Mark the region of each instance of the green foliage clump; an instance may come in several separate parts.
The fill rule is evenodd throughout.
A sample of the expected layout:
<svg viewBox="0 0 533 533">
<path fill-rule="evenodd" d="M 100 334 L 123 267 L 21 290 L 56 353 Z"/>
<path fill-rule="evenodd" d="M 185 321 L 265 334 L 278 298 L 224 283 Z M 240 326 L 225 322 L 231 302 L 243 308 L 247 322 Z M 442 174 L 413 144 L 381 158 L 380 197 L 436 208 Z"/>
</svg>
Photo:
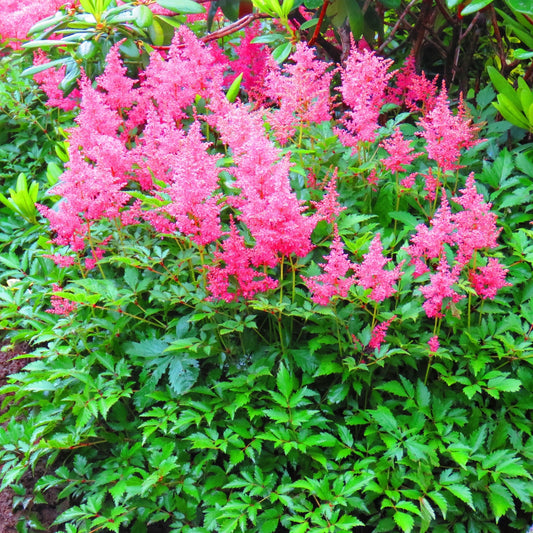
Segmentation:
<svg viewBox="0 0 533 533">
<path fill-rule="evenodd" d="M 58 505 L 65 509 L 54 522 L 65 533 L 97 531 L 144 533 L 154 526 L 165 532 L 297 532 L 375 531 L 495 532 L 527 529 L 533 508 L 533 232 L 530 226 L 532 152 L 527 144 L 514 150 L 501 149 L 508 124 L 493 123 L 495 94 L 489 87 L 477 95 L 476 120 L 488 122 L 481 137 L 453 168 L 443 169 L 430 157 L 420 118 L 430 114 L 393 104 L 381 108 L 374 140 L 340 142 L 339 128 L 351 127 L 341 120 L 305 121 L 296 113 L 290 130 L 275 127 L 283 101 L 254 102 L 261 115 L 238 101 L 229 103 L 220 87 L 212 92 L 206 77 L 180 108 L 180 118 L 160 122 L 167 129 L 157 130 L 155 118 L 172 108 L 188 87 L 184 82 L 173 92 L 141 92 L 122 110 L 113 135 L 105 133 L 113 118 L 110 103 L 98 109 L 108 121 L 83 107 L 99 99 L 117 97 L 109 87 L 83 90 L 94 99 L 82 104 L 82 118 L 70 134 L 80 145 L 68 146 L 69 168 L 62 179 L 51 167 L 64 198 L 47 198 L 50 210 L 43 209 L 54 228 L 61 228 L 53 216 L 75 197 L 76 216 L 86 231 L 75 230 L 67 243 L 31 218 L 22 222 L 11 204 L 1 209 L 4 233 L 0 249 L 0 325 L 7 339 L 31 342 L 31 360 L 0 392 L 9 394 L 0 435 L 1 488 L 12 486 L 21 494 L 23 474 L 44 464 L 47 471 L 33 488 L 34 503 L 41 502 L 46 491 L 58 490 Z M 242 253 L 253 252 L 261 235 L 245 216 L 246 203 L 256 199 L 241 194 L 246 179 L 258 169 L 279 178 L 285 168 L 283 200 L 296 198 L 301 223 L 326 208 L 311 234 L 309 254 L 279 254 L 274 265 L 263 264 L 247 282 L 276 281 L 264 291 L 253 291 L 238 279 L 239 270 L 228 275 L 225 297 L 214 297 L 211 274 L 225 268 L 231 257 L 222 255 L 237 232 L 242 238 Z M 453 282 L 453 292 L 432 317 L 424 306 L 423 289 L 438 273 L 435 257 L 420 277 L 409 262 L 414 234 L 437 218 L 439 197 L 444 197 L 458 214 L 461 190 L 475 196 L 489 222 L 498 217 L 498 245 L 476 251 Z M 196 134 L 206 151 L 204 157 L 215 162 L 217 185 L 209 199 L 220 212 L 221 234 L 211 241 L 199 243 L 195 233 L 165 231 L 164 222 L 177 224 L 172 209 L 175 182 L 168 178 L 184 168 L 199 181 L 198 161 L 189 150 L 190 167 L 146 156 L 173 135 L 184 151 Z M 309 280 L 318 279 L 336 242 L 350 259 L 356 277 L 378 234 L 393 263 L 403 269 L 386 299 L 374 297 L 372 289 L 354 281 L 344 292 L 337 285 L 324 305 L 312 298 Z M 69 196 L 66 184 L 103 167 L 110 188 L 115 185 L 102 148 L 119 147 L 116 166 L 135 151 L 142 154 L 128 170 L 119 210 L 124 217 L 88 216 L 93 204 L 109 191 L 102 186 L 85 205 L 83 186 L 72 187 L 78 196 Z M 239 176 L 243 153 L 255 155 L 248 145 L 240 151 L 233 149 L 231 133 L 240 138 L 244 131 L 224 129 L 224 119 L 240 112 L 255 124 L 260 157 L 272 149 L 278 155 L 266 170 L 258 164 Z M 505 267 L 507 284 L 493 298 L 481 298 L 473 276 L 497 258 Z M 416 152 L 406 169 L 392 170 L 384 164 L 390 146 L 385 143 L 400 131 Z M 440 259 L 457 265 L 456 242 L 444 243 Z M 192 46 L 177 57 L 188 60 L 204 48 Z M 296 76 L 297 71 L 278 72 L 278 81 Z M 33 516 L 22 527 L 40 528 Z M 374 268 L 376 278 L 395 269 Z M 140 111 L 150 109 L 149 120 L 142 122 Z M 457 116 L 470 127 L 464 108 Z M 186 69 L 188 83 L 198 72 Z M 231 88 L 231 101 L 239 95 L 237 86 Z M 271 190 L 272 210 L 279 190 Z M 203 222 L 189 212 L 186 221 Z M 144 169 L 151 180 L 138 179 Z"/>
</svg>

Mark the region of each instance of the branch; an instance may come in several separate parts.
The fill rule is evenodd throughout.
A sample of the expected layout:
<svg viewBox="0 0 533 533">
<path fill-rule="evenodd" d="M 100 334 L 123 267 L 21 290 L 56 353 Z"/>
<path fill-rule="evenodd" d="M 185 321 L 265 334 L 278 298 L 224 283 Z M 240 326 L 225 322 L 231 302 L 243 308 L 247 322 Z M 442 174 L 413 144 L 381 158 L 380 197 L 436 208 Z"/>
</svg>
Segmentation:
<svg viewBox="0 0 533 533">
<path fill-rule="evenodd" d="M 270 17 L 269 15 L 262 13 L 255 13 L 244 16 L 233 23 L 223 27 L 201 38 L 200 40 L 205 43 L 214 40 L 233 34 L 251 24 L 256 20 Z"/>
<path fill-rule="evenodd" d="M 418 0 L 411 0 L 411 1 L 399 17 L 396 23 L 391 30 L 389 35 L 379 47 L 377 50 L 378 53 L 382 53 L 385 48 L 393 39 L 395 34 L 398 30 L 400 26 L 412 7 Z"/>
<path fill-rule="evenodd" d="M 329 4 L 329 0 L 324 0 L 324 2 L 320 12 L 319 18 L 312 37 L 311 38 L 308 43 L 310 47 L 311 46 L 314 45 L 320 33 L 321 26 L 323 22 L 327 8 Z"/>
</svg>

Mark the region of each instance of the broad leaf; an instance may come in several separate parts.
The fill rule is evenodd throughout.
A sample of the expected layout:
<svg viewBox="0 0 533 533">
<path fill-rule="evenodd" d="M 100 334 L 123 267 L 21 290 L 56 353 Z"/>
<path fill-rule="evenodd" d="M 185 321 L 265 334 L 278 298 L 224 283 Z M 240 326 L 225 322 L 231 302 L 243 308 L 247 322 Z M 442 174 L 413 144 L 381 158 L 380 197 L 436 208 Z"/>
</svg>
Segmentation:
<svg viewBox="0 0 533 533">
<path fill-rule="evenodd" d="M 156 0 L 156 3 L 165 8 L 176 13 L 187 14 L 200 14 L 206 11 L 204 7 L 196 2 L 192 0 Z"/>
</svg>

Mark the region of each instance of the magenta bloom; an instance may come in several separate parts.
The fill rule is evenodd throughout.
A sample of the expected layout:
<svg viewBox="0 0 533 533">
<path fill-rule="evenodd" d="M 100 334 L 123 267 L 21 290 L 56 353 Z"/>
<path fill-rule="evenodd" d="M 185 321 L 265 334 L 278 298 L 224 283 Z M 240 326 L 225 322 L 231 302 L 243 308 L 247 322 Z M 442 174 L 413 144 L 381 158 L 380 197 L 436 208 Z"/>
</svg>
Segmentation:
<svg viewBox="0 0 533 533">
<path fill-rule="evenodd" d="M 386 334 L 391 323 L 396 317 L 396 314 L 390 319 L 377 325 L 373 330 L 371 335 L 371 339 L 368 346 L 375 349 L 379 350 L 381 346 L 384 341 Z"/>
<path fill-rule="evenodd" d="M 347 132 L 338 132 L 342 142 L 347 146 L 355 146 L 360 142 L 374 142 L 378 127 L 378 120 L 381 108 L 385 102 L 385 93 L 388 82 L 392 75 L 387 69 L 392 65 L 392 60 L 382 58 L 367 50 L 359 51 L 353 44 L 344 70 L 341 72 L 342 82 L 340 90 L 344 101 L 350 109 L 344 122 Z"/>
<path fill-rule="evenodd" d="M 279 107 L 273 111 L 269 121 L 275 130 L 275 135 L 281 143 L 286 143 L 295 132 L 298 126 L 314 122 L 317 123 L 330 120 L 330 108 L 331 104 L 330 87 L 332 73 L 327 71 L 329 64 L 315 58 L 314 51 L 303 42 L 299 42 L 290 58 L 294 64 L 287 63 L 282 69 L 272 59 L 271 68 L 266 80 L 267 86 L 267 95 L 274 99 Z"/>
<path fill-rule="evenodd" d="M 330 253 L 324 257 L 327 263 L 321 263 L 324 273 L 316 276 L 306 277 L 301 276 L 312 294 L 312 300 L 316 303 L 322 305 L 327 305 L 330 301 L 332 297 L 336 295 L 342 298 L 346 297 L 350 288 L 355 282 L 355 275 L 347 275 L 350 270 L 354 271 L 358 266 L 351 262 L 343 249 L 343 244 L 338 232 L 337 226 L 335 224 L 335 235 L 331 244 Z"/>
<path fill-rule="evenodd" d="M 220 207 L 218 203 L 218 196 L 215 192 L 218 187 L 218 174 L 219 170 L 216 165 L 220 155 L 212 155 L 208 153 L 209 144 L 204 142 L 199 123 L 195 122 L 191 126 L 187 134 L 182 137 L 174 148 L 175 155 L 170 176 L 171 181 L 169 187 L 164 189 L 172 201 L 161 210 L 172 216 L 175 221 L 176 227 L 182 234 L 190 236 L 194 242 L 200 245 L 205 245 L 218 239 L 222 233 L 219 217 Z"/>
<path fill-rule="evenodd" d="M 220 133 L 222 140 L 231 148 L 235 166 L 230 169 L 235 178 L 234 186 L 241 191 L 240 195 L 232 200 L 232 206 L 240 211 L 239 220 L 246 225 L 255 241 L 252 261 L 254 265 L 276 266 L 281 256 L 287 256 L 294 254 L 299 257 L 307 255 L 312 250 L 311 234 L 318 219 L 314 216 L 304 216 L 305 208 L 290 187 L 289 174 L 291 164 L 288 156 L 282 156 L 281 151 L 266 135 L 261 114 L 252 112 L 242 105 L 235 104 L 227 107 L 225 114 L 214 117 L 214 124 Z"/>
<path fill-rule="evenodd" d="M 46 310 L 47 313 L 52 314 L 63 316 L 68 316 L 77 309 L 78 304 L 65 298 L 53 294 L 51 297 L 51 305 L 52 307 Z M 53 293 L 59 292 L 62 290 L 60 286 L 54 283 L 52 286 Z"/>
<path fill-rule="evenodd" d="M 437 352 L 440 346 L 439 340 L 437 335 L 433 336 L 432 336 L 428 342 L 429 349 L 431 354 L 433 354 Z"/>
<path fill-rule="evenodd" d="M 437 90 L 437 77 L 431 81 L 426 78 L 423 71 L 420 75 L 416 72 L 414 55 L 410 55 L 406 59 L 402 68 L 396 71 L 395 75 L 396 79 L 396 88 L 390 90 L 389 100 L 398 105 L 406 104 L 404 105 L 412 112 L 424 111 L 428 112 L 435 106 Z"/>
<path fill-rule="evenodd" d="M 446 256 L 442 256 L 436 273 L 430 275 L 430 283 L 419 289 L 426 299 L 422 305 L 428 317 L 443 317 L 442 309 L 444 300 L 448 298 L 447 308 L 450 302 L 456 303 L 465 297 L 457 293 L 452 287 L 458 280 L 459 272 L 456 268 L 451 270 L 445 257 Z"/>
<path fill-rule="evenodd" d="M 460 196 L 452 198 L 455 202 L 463 207 L 463 210 L 453 215 L 452 219 L 457 228 L 457 236 L 459 247 L 457 260 L 462 264 L 466 264 L 471 258 L 476 250 L 480 250 L 486 248 L 494 248 L 498 247 L 497 240 L 501 230 L 496 227 L 497 216 L 489 211 L 493 204 L 485 202 L 482 195 L 477 192 L 473 173 L 471 173 L 467 179 L 465 188 L 460 190 Z"/>
<path fill-rule="evenodd" d="M 442 88 L 435 105 L 419 122 L 424 131 L 418 133 L 426 140 L 426 148 L 429 158 L 435 160 L 443 172 L 459 168 L 458 162 L 462 148 L 470 148 L 481 141 L 475 139 L 478 128 L 471 124 L 471 120 L 467 118 L 462 105 L 456 116 L 450 111 L 446 88 Z"/>
<path fill-rule="evenodd" d="M 329 223 L 333 223 L 342 211 L 347 208 L 339 204 L 338 199 L 339 195 L 337 191 L 337 167 L 325 188 L 326 192 L 321 201 L 312 203 L 316 209 L 316 216 L 321 219 L 325 220 Z"/>
<path fill-rule="evenodd" d="M 394 285 L 402 273 L 401 269 L 403 262 L 392 270 L 385 270 L 383 267 L 392 260 L 389 258 L 385 258 L 382 253 L 383 250 L 379 232 L 375 237 L 370 245 L 369 252 L 365 254 L 362 263 L 357 268 L 357 284 L 366 289 L 371 289 L 370 298 L 377 302 L 381 302 L 396 292 Z"/>
<path fill-rule="evenodd" d="M 208 281 L 208 289 L 214 298 L 221 299 L 229 302 L 237 300 L 241 297 L 248 299 L 261 292 L 276 288 L 278 284 L 277 280 L 268 277 L 264 272 L 260 272 L 251 267 L 252 250 L 245 245 L 244 238 L 240 236 L 232 217 L 230 223 L 231 227 L 228 237 L 223 244 L 223 252 L 218 251 L 214 253 L 216 263 L 208 267 L 207 277 Z"/>
<path fill-rule="evenodd" d="M 418 225 L 416 234 L 411 237 L 411 244 L 407 249 L 412 258 L 412 264 L 416 264 L 416 260 L 424 260 L 440 258 L 444 251 L 444 244 L 454 245 L 457 241 L 456 227 L 452 220 L 452 215 L 446 194 L 443 194 L 441 198 L 441 204 L 430 223 L 430 228 L 422 224 Z"/>
<path fill-rule="evenodd" d="M 489 258 L 487 266 L 478 267 L 478 272 L 472 272 L 470 275 L 470 280 L 474 289 L 479 296 L 484 299 L 492 299 L 495 297 L 498 290 L 506 286 L 511 286 L 511 284 L 505 281 L 507 269 L 503 268 L 502 266 L 496 258 Z"/>
<path fill-rule="evenodd" d="M 0 10 L 0 42 L 8 39 L 25 40 L 29 29 L 35 24 L 41 20 L 56 13 L 57 10 L 66 3 L 65 0 L 6 0 L 1 3 Z M 17 43 L 11 43 L 12 48 L 18 48 Z"/>
<path fill-rule="evenodd" d="M 389 156 L 380 160 L 382 162 L 386 169 L 394 173 L 406 171 L 405 166 L 410 164 L 420 153 L 417 152 L 413 153 L 414 149 L 411 145 L 411 141 L 404 139 L 400 129 L 396 128 L 393 134 L 390 138 L 383 140 L 379 145 L 389 152 Z"/>
</svg>

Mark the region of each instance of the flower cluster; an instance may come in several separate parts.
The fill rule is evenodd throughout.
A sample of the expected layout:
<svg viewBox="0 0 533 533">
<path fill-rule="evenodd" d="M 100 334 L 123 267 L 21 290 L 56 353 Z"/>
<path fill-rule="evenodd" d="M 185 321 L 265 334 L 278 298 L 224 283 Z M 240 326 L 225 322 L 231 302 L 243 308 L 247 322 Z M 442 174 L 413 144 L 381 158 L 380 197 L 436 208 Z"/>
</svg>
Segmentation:
<svg viewBox="0 0 533 533">
<path fill-rule="evenodd" d="M 495 258 L 490 258 L 488 266 L 479 268 L 476 273 L 476 260 L 482 257 L 485 250 L 497 248 L 497 237 L 500 232 L 496 225 L 497 216 L 490 211 L 491 204 L 485 202 L 482 195 L 477 192 L 473 174 L 469 174 L 464 188 L 460 190 L 460 194 L 452 200 L 462 208 L 453 214 L 447 198 L 442 194 L 440 207 L 428 226 L 422 224 L 417 227 L 417 231 L 411 238 L 411 244 L 407 249 L 411 257 L 411 262 L 415 267 L 415 275 L 419 276 L 430 271 L 430 283 L 420 289 L 425 298 L 424 308 L 429 317 L 442 317 L 442 302 L 455 303 L 464 298 L 453 287 L 458 281 L 462 272 L 466 272 L 476 293 L 483 298 L 493 298 L 497 290 L 507 285 L 505 281 L 505 270 Z M 447 248 L 455 251 L 453 267 L 449 262 L 446 252 Z M 431 273 L 436 264 L 436 272 Z"/>
<path fill-rule="evenodd" d="M 217 62 L 217 50 L 204 45 L 185 27 L 179 28 L 165 59 L 155 52 L 140 82 L 128 78 L 116 45 L 109 54 L 105 71 L 93 84 L 85 79 L 80 84 L 81 103 L 76 126 L 70 132 L 69 163 L 53 193 L 63 198 L 54 208 L 38 207 L 49 220 L 56 244 L 68 246 L 77 257 L 52 254 L 57 265 L 83 265 L 87 271 L 96 266 L 111 235 L 103 222 L 113 221 L 116 228 L 147 223 L 156 233 L 176 237 L 180 243 L 198 249 L 202 257 L 202 278 L 210 297 L 228 302 L 276 289 L 288 263 L 296 270 L 294 259 L 308 261 L 317 243 L 312 238 L 318 223 L 327 228 L 323 242 L 331 241 L 319 275 L 294 277 L 294 283 L 305 283 L 315 304 L 325 305 L 348 296 L 352 286 L 361 288 L 352 294 L 364 304 L 372 300 L 376 314 L 395 304 L 384 302 L 397 293 L 404 262 L 392 267 L 383 250 L 380 232 L 372 236 L 368 250 L 357 264 L 346 254 L 338 223 L 347 207 L 340 202 L 340 167 L 332 166 L 329 181 L 325 177 L 312 194 L 322 194 L 322 199 L 298 196 L 292 185 L 294 162 L 289 151 L 280 147 L 306 125 L 331 120 L 330 84 L 332 76 L 328 63 L 318 60 L 308 46 L 300 42 L 284 68 L 266 60 L 261 94 L 254 103 L 229 102 L 225 95 L 227 62 Z M 495 258 L 484 259 L 484 252 L 497 246 L 496 218 L 477 190 L 472 174 L 453 201 L 459 208 L 452 212 L 447 194 L 442 193 L 440 207 L 428 225 L 418 225 L 407 250 L 417 276 L 428 274 L 420 288 L 427 317 L 441 317 L 445 308 L 465 298 L 456 287 L 464 272 L 480 298 L 493 298 L 497 290 L 507 285 L 504 268 Z M 340 93 L 348 109 L 337 136 L 344 145 L 354 149 L 377 139 L 381 107 L 386 102 L 391 62 L 353 46 L 341 77 Z M 461 107 L 457 116 L 450 112 L 445 89 L 432 101 L 424 101 L 421 123 L 429 157 L 437 161 L 439 173 L 457 167 L 460 150 L 475 145 L 475 130 Z M 386 170 L 399 175 L 420 155 L 397 127 L 389 138 L 379 140 L 379 146 L 389 154 L 380 161 Z M 408 66 L 396 80 L 412 107 L 419 99 L 406 84 L 407 76 L 416 77 Z M 426 191 L 434 199 L 441 185 L 431 166 L 426 172 Z M 391 320 L 376 326 L 371 346 L 379 349 Z M 416 171 L 398 181 L 403 188 L 413 187 Z M 377 187 L 378 175 L 375 168 L 370 171 L 368 181 Z M 316 182 L 321 170 L 312 169 L 307 180 Z M 246 36 L 243 46 L 253 46 Z"/>
<path fill-rule="evenodd" d="M 386 91 L 388 82 L 393 74 L 387 71 L 392 64 L 392 60 L 384 59 L 366 50 L 360 51 L 353 44 L 345 69 L 341 72 L 342 84 L 340 89 L 344 102 L 349 109 L 343 122 L 347 131 L 339 131 L 339 136 L 346 146 L 356 146 L 362 142 L 374 142 L 379 124 L 378 120 L 381 108 L 386 100 Z"/>
<path fill-rule="evenodd" d="M 78 305 L 77 303 L 62 297 L 52 293 L 51 300 L 51 308 L 46 310 L 47 313 L 52 314 L 63 316 L 67 316 L 74 312 L 77 309 Z M 52 286 L 53 293 L 59 292 L 62 290 L 59 285 L 54 283 Z"/>
</svg>

